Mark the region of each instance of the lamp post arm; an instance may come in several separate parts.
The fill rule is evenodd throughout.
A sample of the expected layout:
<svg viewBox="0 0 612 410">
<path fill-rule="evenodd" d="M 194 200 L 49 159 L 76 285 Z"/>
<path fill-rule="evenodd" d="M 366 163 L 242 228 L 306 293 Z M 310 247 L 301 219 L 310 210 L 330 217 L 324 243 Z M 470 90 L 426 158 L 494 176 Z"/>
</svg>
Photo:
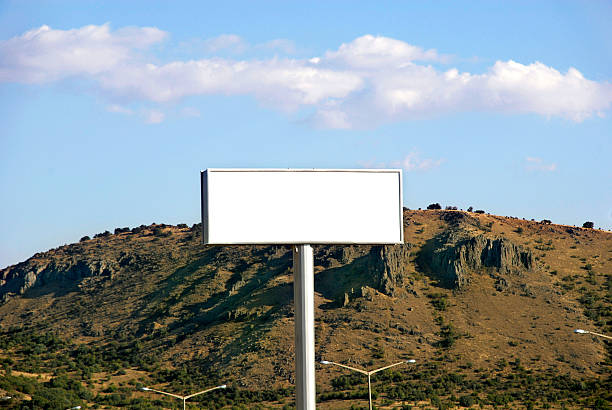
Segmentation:
<svg viewBox="0 0 612 410">
<path fill-rule="evenodd" d="M 225 388 L 225 385 L 221 385 L 223 386 L 218 386 L 207 389 L 190 395 L 184 397 L 185 399 L 186 400 L 192 397 L 202 394 L 218 389 Z"/>
<path fill-rule="evenodd" d="M 589 334 L 592 334 L 597 336 L 609 339 L 612 339 L 612 337 L 610 336 L 609 336 L 602 334 L 590 331 L 585 331 Z"/>
<path fill-rule="evenodd" d="M 369 373 L 370 372 L 345 365 L 339 363 L 328 361 L 329 364 L 331 364 L 344 368 L 361 373 L 361 374 L 368 375 Z"/>
<path fill-rule="evenodd" d="M 406 362 L 407 361 L 404 361 L 396 363 L 377 369 L 373 370 L 369 372 L 367 372 L 371 375 L 381 371 L 392 367 L 397 366 L 401 364 L 405 364 Z"/>
<path fill-rule="evenodd" d="M 161 394 L 170 396 L 183 400 L 184 398 L 184 396 L 182 396 L 170 393 L 157 390 L 150 388 L 146 388 L 148 389 L 144 391 L 150 391 Z"/>
</svg>

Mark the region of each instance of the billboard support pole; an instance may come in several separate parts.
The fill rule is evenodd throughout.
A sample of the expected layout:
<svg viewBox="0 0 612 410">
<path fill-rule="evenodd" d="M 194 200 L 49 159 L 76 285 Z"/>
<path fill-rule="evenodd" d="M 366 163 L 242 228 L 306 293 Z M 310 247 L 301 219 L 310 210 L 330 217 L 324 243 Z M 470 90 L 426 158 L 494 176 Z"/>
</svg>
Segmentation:
<svg viewBox="0 0 612 410">
<path fill-rule="evenodd" d="M 296 385 L 296 409 L 301 410 L 314 410 L 316 406 L 315 378 L 314 301 L 314 270 L 313 251 L 311 246 L 307 244 L 293 246 L 294 293 L 295 321 Z"/>
</svg>

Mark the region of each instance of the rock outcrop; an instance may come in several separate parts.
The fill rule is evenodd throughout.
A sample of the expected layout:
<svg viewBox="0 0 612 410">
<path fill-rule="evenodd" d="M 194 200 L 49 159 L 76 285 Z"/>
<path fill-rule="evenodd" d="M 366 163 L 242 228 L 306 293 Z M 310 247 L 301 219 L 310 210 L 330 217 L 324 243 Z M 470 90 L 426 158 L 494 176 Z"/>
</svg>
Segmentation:
<svg viewBox="0 0 612 410">
<path fill-rule="evenodd" d="M 111 259 L 77 259 L 71 258 L 67 260 L 60 260 L 50 259 L 40 260 L 32 258 L 24 262 L 13 266 L 0 271 L 0 301 L 4 302 L 12 295 L 22 295 L 32 288 L 55 282 L 77 282 L 84 278 L 98 276 L 102 276 L 112 278 L 115 273 L 119 268 L 119 262 Z"/>
<path fill-rule="evenodd" d="M 533 264 L 531 251 L 515 244 L 506 238 L 492 238 L 482 235 L 466 238 L 459 238 L 455 233 L 446 233 L 431 240 L 422 250 L 417 261 L 420 267 L 432 275 L 438 278 L 442 285 L 449 288 L 462 288 L 469 284 L 472 273 L 490 269 L 502 274 L 518 273 L 532 269 Z"/>
<path fill-rule="evenodd" d="M 374 248 L 371 254 L 376 259 L 374 264 L 377 277 L 377 281 L 376 286 L 379 291 L 389 296 L 396 296 L 399 289 L 406 289 L 410 287 L 408 275 L 408 267 L 410 263 L 410 253 L 412 248 L 411 244 L 401 244 L 399 245 L 388 245 Z"/>
</svg>

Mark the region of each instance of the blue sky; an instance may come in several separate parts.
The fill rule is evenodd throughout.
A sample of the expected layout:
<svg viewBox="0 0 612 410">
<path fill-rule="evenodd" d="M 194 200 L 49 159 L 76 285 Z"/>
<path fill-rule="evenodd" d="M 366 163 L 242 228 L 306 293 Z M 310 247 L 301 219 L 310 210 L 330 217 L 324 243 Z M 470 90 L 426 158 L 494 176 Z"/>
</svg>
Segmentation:
<svg viewBox="0 0 612 410">
<path fill-rule="evenodd" d="M 145 223 L 199 223 L 199 170 L 209 167 L 351 168 L 374 167 L 403 167 L 405 206 L 422 209 L 433 202 L 465 208 L 471 206 L 497 214 L 574 225 L 590 220 L 603 229 L 612 229 L 612 24 L 612 3 L 603 1 L 301 2 L 195 2 L 0 1 L 0 268 L 27 259 L 30 255 L 106 230 Z"/>
</svg>

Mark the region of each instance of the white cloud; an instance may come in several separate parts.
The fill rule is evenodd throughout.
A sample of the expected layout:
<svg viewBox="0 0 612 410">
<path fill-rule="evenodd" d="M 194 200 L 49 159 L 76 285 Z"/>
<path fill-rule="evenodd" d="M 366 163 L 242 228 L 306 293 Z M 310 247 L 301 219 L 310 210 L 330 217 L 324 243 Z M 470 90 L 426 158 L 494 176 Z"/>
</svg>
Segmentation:
<svg viewBox="0 0 612 410">
<path fill-rule="evenodd" d="M 158 102 L 176 100 L 186 96 L 208 94 L 251 94 L 268 103 L 286 109 L 295 109 L 302 105 L 315 105 L 331 98 L 344 98 L 361 86 L 362 80 L 358 75 L 348 72 L 314 68 L 295 60 L 233 61 L 222 59 L 206 59 L 197 61 L 175 62 L 159 66 L 154 64 L 126 66 L 99 77 L 100 85 L 116 94 Z"/>
<path fill-rule="evenodd" d="M 42 83 L 77 76 L 87 78 L 99 86 L 109 97 L 120 96 L 122 101 L 165 102 L 198 95 L 251 95 L 266 104 L 288 112 L 309 106 L 313 111 L 312 123 L 320 127 L 341 128 L 371 127 L 388 122 L 435 116 L 450 112 L 479 111 L 514 113 L 533 113 L 547 117 L 560 117 L 575 121 L 582 121 L 595 115 L 603 116 L 612 104 L 612 87 L 611 83 L 588 80 L 574 67 L 563 73 L 540 62 L 524 64 L 513 61 L 498 61 L 484 73 L 460 72 L 457 68 L 440 69 L 421 62 L 445 62 L 447 57 L 432 49 L 426 50 L 399 40 L 386 37 L 366 35 L 344 44 L 337 49 L 308 59 L 281 58 L 233 60 L 219 57 L 154 64 L 145 59 L 143 51 L 164 39 L 167 33 L 155 28 L 126 28 L 113 31 L 107 24 L 70 30 L 56 30 L 44 26 L 0 43 L 0 82 Z M 227 50 L 240 51 L 249 46 L 241 37 L 230 33 L 203 41 L 211 52 Z M 296 48 L 289 40 L 277 39 L 253 47 L 276 49 L 289 53 Z"/>
<path fill-rule="evenodd" d="M 77 75 L 85 75 L 94 76 L 114 69 L 134 58 L 137 50 L 146 48 L 164 39 L 166 34 L 159 29 L 147 27 L 139 28 L 131 27 L 111 32 L 108 23 L 100 26 L 92 25 L 70 30 L 55 30 L 45 25 L 27 32 L 20 36 L 4 41 L 0 41 L 0 81 L 7 82 L 43 83 Z"/>
<path fill-rule="evenodd" d="M 349 43 L 342 44 L 337 51 L 328 51 L 325 55 L 324 59 L 333 64 L 340 64 L 356 68 L 376 69 L 380 68 L 401 67 L 414 61 L 438 61 L 444 58 L 439 56 L 436 50 L 425 50 L 402 41 L 386 37 L 369 35 L 365 35 L 356 39 Z"/>
<path fill-rule="evenodd" d="M 416 151 L 411 151 L 400 160 L 396 160 L 388 162 L 368 161 L 359 164 L 366 168 L 400 168 L 408 172 L 413 171 L 427 171 L 438 167 L 446 160 L 440 159 L 421 158 L 421 154 Z"/>
<path fill-rule="evenodd" d="M 129 115 L 133 114 L 133 111 L 130 109 L 117 104 L 114 104 L 107 106 L 107 111 L 115 113 L 119 113 Z"/>
<path fill-rule="evenodd" d="M 485 78 L 482 88 L 488 92 L 488 101 L 491 108 L 497 108 L 511 112 L 533 112 L 547 116 L 559 116 L 571 119 L 575 121 L 581 121 L 589 117 L 593 114 L 602 114 L 604 109 L 608 108 L 612 100 L 612 85 L 599 83 L 585 79 L 577 69 L 571 68 L 564 74 L 539 62 L 528 65 L 524 65 L 513 61 L 503 62 L 498 61 L 493 67 Z"/>
<path fill-rule="evenodd" d="M 291 40 L 279 38 L 252 45 L 240 36 L 235 34 L 221 34 L 221 35 L 203 40 L 199 39 L 193 39 L 189 41 L 180 43 L 181 47 L 193 50 L 202 49 L 209 53 L 220 53 L 241 54 L 251 50 L 270 51 L 277 51 L 286 54 L 294 54 L 296 51 L 296 46 Z"/>
<path fill-rule="evenodd" d="M 294 54 L 296 51 L 296 47 L 294 43 L 290 40 L 286 39 L 274 39 L 257 45 L 256 47 L 263 49 L 276 50 L 281 52 L 285 54 Z"/>
<path fill-rule="evenodd" d="M 541 158 L 535 157 L 526 157 L 526 169 L 530 171 L 537 171 L 552 172 L 557 170 L 557 165 L 554 163 L 546 164 Z"/>
<path fill-rule="evenodd" d="M 145 111 L 144 112 L 145 122 L 149 124 L 158 124 L 164 121 L 166 115 L 162 112 L 157 110 L 147 110 Z"/>
<path fill-rule="evenodd" d="M 239 36 L 234 34 L 221 34 L 219 36 L 205 40 L 204 43 L 204 47 L 207 51 L 212 52 L 217 52 L 223 50 L 228 50 L 235 53 L 240 53 L 244 51 L 248 46 L 246 42 Z"/>
<path fill-rule="evenodd" d="M 444 161 L 443 159 L 437 159 L 421 158 L 419 152 L 413 151 L 408 154 L 401 160 L 391 162 L 391 166 L 397 168 L 401 168 L 406 171 L 424 171 L 439 167 Z"/>
</svg>

